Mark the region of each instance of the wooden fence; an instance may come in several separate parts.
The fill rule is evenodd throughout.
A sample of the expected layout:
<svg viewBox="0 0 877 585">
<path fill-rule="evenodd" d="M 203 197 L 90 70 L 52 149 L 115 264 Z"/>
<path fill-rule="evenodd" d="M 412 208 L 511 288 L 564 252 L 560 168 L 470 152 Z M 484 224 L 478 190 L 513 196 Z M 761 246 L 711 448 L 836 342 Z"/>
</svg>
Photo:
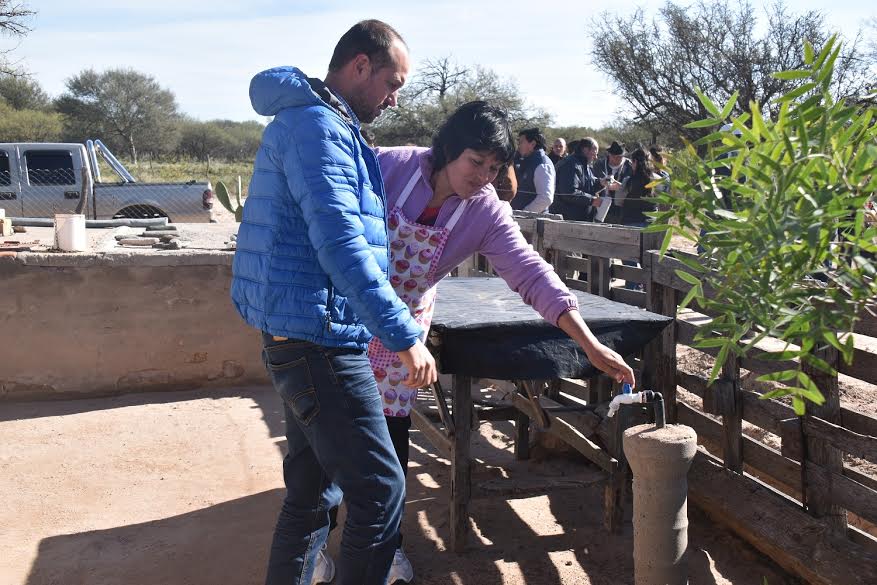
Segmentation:
<svg viewBox="0 0 877 585">
<path fill-rule="evenodd" d="M 691 500 L 713 518 L 728 526 L 787 569 L 811 582 L 841 585 L 877 583 L 877 477 L 865 471 L 877 469 L 877 418 L 840 406 L 839 378 L 812 369 L 808 372 L 827 399 L 823 406 L 808 405 L 808 415 L 798 418 L 787 402 L 761 398 L 762 387 L 749 381 L 758 375 L 786 369 L 792 364 L 758 359 L 760 351 L 776 348 L 777 340 L 766 339 L 746 358 L 728 360 L 719 379 L 710 385 L 706 376 L 677 368 L 677 349 L 688 352 L 699 329 L 709 327 L 710 317 L 688 310 L 680 312 L 677 304 L 691 286 L 676 274 L 686 268 L 681 261 L 657 254 L 661 235 L 645 234 L 636 228 L 520 217 L 518 224 L 535 249 L 552 264 L 568 286 L 677 318 L 646 350 L 638 363 L 641 386 L 664 393 L 668 420 L 694 427 L 704 448 L 695 459 L 689 479 Z M 864 394 L 876 400 L 877 371 L 877 318 L 865 312 L 855 327 L 855 358 L 850 366 L 839 360 L 835 350 L 818 355 L 833 365 L 843 379 L 865 387 Z M 609 400 L 613 389 L 608 379 L 599 377 L 586 382 L 563 380 L 559 391 L 582 395 L 592 402 Z M 460 269 L 462 275 L 492 272 L 483 257 Z M 717 350 L 707 349 L 700 356 L 711 369 Z M 625 287 L 621 281 L 640 283 L 642 287 Z"/>
</svg>

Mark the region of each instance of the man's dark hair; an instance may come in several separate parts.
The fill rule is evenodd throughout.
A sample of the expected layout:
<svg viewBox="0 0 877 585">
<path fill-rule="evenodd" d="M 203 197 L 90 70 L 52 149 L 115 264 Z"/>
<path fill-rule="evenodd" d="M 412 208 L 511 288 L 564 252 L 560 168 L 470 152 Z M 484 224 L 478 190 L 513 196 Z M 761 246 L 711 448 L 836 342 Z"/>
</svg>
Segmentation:
<svg viewBox="0 0 877 585">
<path fill-rule="evenodd" d="M 522 130 L 517 134 L 520 136 L 524 136 L 527 140 L 532 142 L 534 141 L 537 143 L 535 148 L 545 150 L 545 137 L 541 132 L 539 128 L 530 128 Z"/>
<path fill-rule="evenodd" d="M 379 69 L 391 64 L 389 49 L 397 39 L 407 47 L 403 38 L 393 27 L 379 20 L 372 19 L 359 22 L 352 27 L 341 37 L 336 46 L 329 67 L 329 72 L 336 72 L 360 54 L 365 54 L 372 62 L 375 69 Z"/>
<path fill-rule="evenodd" d="M 597 140 L 591 137 L 586 137 L 580 140 L 580 147 L 582 152 L 586 149 L 591 149 L 597 146 Z"/>
<path fill-rule="evenodd" d="M 515 150 L 507 116 L 502 110 L 483 101 L 473 101 L 460 106 L 442 125 L 433 139 L 432 151 L 434 172 L 440 170 L 449 163 L 457 159 L 467 148 L 480 152 L 491 152 L 500 164 L 508 164 L 513 158 Z"/>
</svg>

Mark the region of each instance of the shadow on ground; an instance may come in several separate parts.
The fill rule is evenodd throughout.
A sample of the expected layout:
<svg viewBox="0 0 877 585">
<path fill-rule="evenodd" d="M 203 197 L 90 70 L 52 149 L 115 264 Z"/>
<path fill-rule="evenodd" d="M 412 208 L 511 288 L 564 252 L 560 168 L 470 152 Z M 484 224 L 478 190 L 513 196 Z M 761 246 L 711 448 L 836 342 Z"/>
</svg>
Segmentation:
<svg viewBox="0 0 877 585">
<path fill-rule="evenodd" d="M 412 433 L 412 455 L 404 530 L 407 552 L 416 570 L 416 585 L 538 585 L 563 584 L 624 585 L 633 583 L 632 534 L 629 518 L 621 535 L 608 535 L 602 528 L 602 486 L 600 473 L 577 457 L 561 457 L 543 462 L 515 461 L 510 451 L 512 431 L 511 423 L 483 424 L 472 453 L 480 462 L 474 470 L 474 484 L 527 481 L 537 472 L 541 477 L 579 480 L 582 487 L 555 491 L 545 495 L 515 499 L 495 495 L 473 501 L 471 511 L 473 531 L 467 552 L 458 555 L 445 548 L 449 541 L 447 495 L 451 469 L 419 432 Z M 184 514 L 120 527 L 45 537 L 39 543 L 26 585 L 254 585 L 262 583 L 272 531 L 282 496 L 279 452 L 277 456 L 278 488 L 224 502 Z M 759 584 L 765 576 L 772 585 L 795 583 L 755 551 L 691 511 L 691 584 Z M 270 389 L 214 393 L 185 392 L 165 395 L 145 395 L 33 405 L 16 405 L 2 416 L 57 416 L 92 410 L 237 396 L 253 401 L 278 448 L 284 450 L 282 407 Z M 330 552 L 337 552 L 340 529 L 330 538 Z"/>
</svg>

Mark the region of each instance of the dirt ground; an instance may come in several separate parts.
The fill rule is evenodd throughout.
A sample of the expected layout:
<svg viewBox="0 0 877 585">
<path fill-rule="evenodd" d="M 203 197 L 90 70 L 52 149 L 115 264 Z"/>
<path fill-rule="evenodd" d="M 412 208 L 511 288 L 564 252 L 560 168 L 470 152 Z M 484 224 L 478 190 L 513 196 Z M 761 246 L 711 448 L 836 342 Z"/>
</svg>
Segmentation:
<svg viewBox="0 0 877 585">
<path fill-rule="evenodd" d="M 282 412 L 272 388 L 255 388 L 210 393 L 180 392 L 58 402 L 4 404 L 0 416 L 0 582 L 4 585 L 253 585 L 262 583 L 269 541 L 283 493 L 280 466 L 284 446 Z M 473 533 L 468 551 L 458 555 L 447 550 L 448 530 L 447 494 L 450 467 L 418 432 L 414 432 L 405 522 L 406 550 L 416 570 L 417 585 L 633 584 L 632 531 L 629 521 L 622 535 L 606 535 L 601 526 L 602 474 L 582 460 L 558 456 L 544 461 L 514 461 L 510 423 L 483 424 L 473 451 L 478 460 L 473 483 L 495 486 L 542 481 L 574 480 L 581 486 L 513 500 L 500 495 L 475 501 L 471 507 Z M 779 585 L 798 583 L 753 549 L 690 510 L 690 568 L 692 585 L 734 584 Z M 339 533 L 331 538 L 330 551 L 337 551 Z"/>
</svg>

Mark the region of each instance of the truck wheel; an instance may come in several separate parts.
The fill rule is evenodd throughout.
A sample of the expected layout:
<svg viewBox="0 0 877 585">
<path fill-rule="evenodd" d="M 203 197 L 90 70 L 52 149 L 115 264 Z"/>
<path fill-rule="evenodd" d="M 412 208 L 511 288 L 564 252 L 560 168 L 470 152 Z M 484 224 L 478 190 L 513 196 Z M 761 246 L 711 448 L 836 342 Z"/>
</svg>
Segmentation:
<svg viewBox="0 0 877 585">
<path fill-rule="evenodd" d="M 113 216 L 113 219 L 149 219 L 167 217 L 169 216 L 163 211 L 155 207 L 148 205 L 134 205 L 122 209 Z"/>
</svg>

